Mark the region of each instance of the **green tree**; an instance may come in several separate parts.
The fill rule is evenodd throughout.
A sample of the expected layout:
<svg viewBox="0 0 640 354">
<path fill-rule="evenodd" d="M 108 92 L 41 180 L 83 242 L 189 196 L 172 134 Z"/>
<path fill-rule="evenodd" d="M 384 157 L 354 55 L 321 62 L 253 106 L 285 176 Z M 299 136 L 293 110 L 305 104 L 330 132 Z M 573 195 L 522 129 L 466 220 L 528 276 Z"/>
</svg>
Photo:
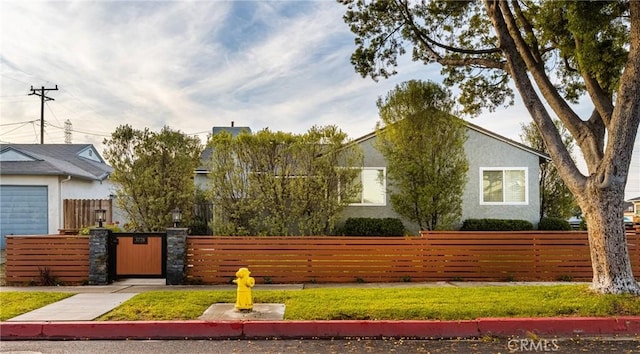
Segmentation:
<svg viewBox="0 0 640 354">
<path fill-rule="evenodd" d="M 476 114 L 484 108 L 491 110 L 500 105 L 513 103 L 514 94 L 512 82 L 542 136 L 558 172 L 575 197 L 589 225 L 589 238 L 593 271 L 592 289 L 604 293 L 627 293 L 640 294 L 640 287 L 633 277 L 622 219 L 624 192 L 634 143 L 640 119 L 640 1 L 498 1 L 494 0 L 472 1 L 345 0 L 339 0 L 348 6 L 344 18 L 356 37 L 352 62 L 359 73 L 377 79 L 395 74 L 399 56 L 410 50 L 415 61 L 441 65 L 446 85 L 457 85 L 460 89 L 459 101 L 467 113 Z M 558 117 L 574 138 L 586 162 L 589 174 L 583 175 L 576 165 L 551 117 L 550 110 Z M 594 107 L 589 117 L 580 117 L 568 103 L 577 103 L 581 96 L 589 97 Z"/>
<path fill-rule="evenodd" d="M 540 165 L 540 174 L 539 178 L 540 194 L 540 217 L 554 217 L 566 219 L 574 215 L 577 206 L 573 195 L 561 178 L 557 169 L 553 163 L 546 162 Z M 533 122 L 526 124 L 522 124 L 522 130 L 520 137 L 522 142 L 538 151 L 548 153 L 543 138 Z M 572 154 L 575 143 L 573 138 L 559 120 L 553 120 L 569 153 Z"/>
<path fill-rule="evenodd" d="M 243 133 L 234 138 L 225 132 L 214 135 L 208 144 L 212 151 L 210 166 L 210 196 L 214 204 L 214 233 L 233 235 L 255 234 L 262 235 L 287 235 L 292 234 L 313 235 L 326 234 L 332 230 L 342 209 L 356 190 L 350 183 L 360 171 L 349 167 L 362 165 L 361 154 L 356 148 L 347 146 L 347 135 L 333 126 L 312 128 L 306 133 L 301 135 L 263 130 L 255 134 Z"/>
<path fill-rule="evenodd" d="M 175 208 L 180 208 L 183 213 L 183 220 L 187 225 L 191 218 L 195 189 L 193 174 L 198 165 L 202 148 L 199 139 L 165 127 L 158 133 L 152 132 L 147 128 L 138 131 L 127 124 L 118 127 L 109 140 L 105 139 L 105 158 L 114 169 L 110 179 L 116 185 L 117 203 L 129 219 L 129 227 L 135 231 L 160 231 L 171 225 L 171 211 Z"/>
<path fill-rule="evenodd" d="M 449 92 L 435 83 L 419 81 L 409 81 L 395 87 L 384 99 L 380 98 L 377 103 L 382 124 L 378 124 L 377 135 L 377 147 L 385 157 L 388 163 L 389 182 L 391 187 L 390 200 L 395 212 L 416 223 L 424 230 L 452 229 L 461 217 L 462 201 L 468 167 L 464 147 L 466 139 L 466 130 L 462 121 L 450 115 L 454 103 Z"/>
</svg>

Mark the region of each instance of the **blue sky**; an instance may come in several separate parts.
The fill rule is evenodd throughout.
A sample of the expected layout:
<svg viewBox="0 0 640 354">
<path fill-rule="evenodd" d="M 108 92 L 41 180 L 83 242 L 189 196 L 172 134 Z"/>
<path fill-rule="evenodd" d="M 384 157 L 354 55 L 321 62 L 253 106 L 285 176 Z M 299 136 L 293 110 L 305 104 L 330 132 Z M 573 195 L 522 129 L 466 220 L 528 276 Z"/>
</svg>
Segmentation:
<svg viewBox="0 0 640 354">
<path fill-rule="evenodd" d="M 213 126 L 227 126 L 233 120 L 237 126 L 302 133 L 314 125 L 337 125 L 353 139 L 373 131 L 377 120 L 376 100 L 401 82 L 411 79 L 442 81 L 438 67 L 412 63 L 409 58 L 402 58 L 398 76 L 375 82 L 356 73 L 348 60 L 354 49 L 353 36 L 342 20 L 344 7 L 332 0 L 300 1 L 58 1 L 0 0 L 0 141 L 15 143 L 39 143 L 40 100 L 38 96 L 28 96 L 31 86 L 51 88 L 58 84 L 59 90 L 47 93 L 54 100 L 45 104 L 45 143 L 64 143 L 64 122 L 69 119 L 73 126 L 72 143 L 92 143 L 102 150 L 102 141 L 121 124 L 129 124 L 138 129 L 158 130 L 165 126 L 199 136 L 204 143 Z M 517 99 L 516 106 L 485 114 L 469 121 L 519 142 L 521 124 L 531 120 Z M 636 142 L 626 197 L 640 197 L 640 143 Z M 583 116 L 587 116 L 592 107 L 587 102 L 576 109 Z"/>
</svg>

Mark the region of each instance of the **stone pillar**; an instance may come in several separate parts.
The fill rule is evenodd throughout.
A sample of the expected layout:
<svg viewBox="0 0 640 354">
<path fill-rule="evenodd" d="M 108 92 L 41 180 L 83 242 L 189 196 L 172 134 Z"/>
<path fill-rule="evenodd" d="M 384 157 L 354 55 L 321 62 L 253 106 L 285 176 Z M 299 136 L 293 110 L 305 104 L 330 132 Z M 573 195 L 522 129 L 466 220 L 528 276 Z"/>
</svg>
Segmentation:
<svg viewBox="0 0 640 354">
<path fill-rule="evenodd" d="M 186 248 L 187 228 L 167 228 L 167 243 L 166 278 L 166 285 L 178 285 L 183 284 L 185 276 L 186 264 Z"/>
<path fill-rule="evenodd" d="M 111 230 L 103 228 L 95 228 L 90 230 L 89 241 L 89 285 L 105 285 L 110 283 L 109 274 L 109 241 L 111 233 Z"/>
</svg>

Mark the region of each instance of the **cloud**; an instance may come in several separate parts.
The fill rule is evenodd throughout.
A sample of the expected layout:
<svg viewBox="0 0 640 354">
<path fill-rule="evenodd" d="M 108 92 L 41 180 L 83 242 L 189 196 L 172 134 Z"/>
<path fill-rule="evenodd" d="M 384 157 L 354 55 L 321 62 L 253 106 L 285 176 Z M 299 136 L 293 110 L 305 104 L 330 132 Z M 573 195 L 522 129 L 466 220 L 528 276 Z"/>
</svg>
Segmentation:
<svg viewBox="0 0 640 354">
<path fill-rule="evenodd" d="M 47 102 L 45 111 L 46 127 L 45 142 L 64 143 L 64 123 L 68 118 L 73 124 L 73 143 L 94 143 L 101 150 L 102 140 L 122 124 L 129 124 L 136 128 L 158 130 L 166 125 L 187 133 L 197 133 L 204 140 L 213 126 L 227 125 L 231 122 L 257 130 L 264 128 L 301 133 L 316 125 L 336 125 L 354 138 L 373 131 L 377 118 L 376 100 L 402 81 L 413 79 L 440 81 L 439 68 L 411 62 L 409 57 L 400 59 L 399 75 L 377 83 L 356 73 L 348 60 L 354 48 L 352 35 L 342 19 L 345 7 L 333 1 L 48 1 L 36 3 L 17 0 L 3 0 L 0 4 L 0 110 L 0 141 L 38 143 L 40 108 L 38 96 L 28 96 L 30 87 L 60 87 L 47 94 L 56 100 Z M 473 119 L 474 123 L 518 141 L 521 122 L 531 121 L 521 105 Z M 637 147 L 631 167 L 640 168 Z M 640 182 L 636 182 L 634 193 L 640 196 Z"/>
</svg>

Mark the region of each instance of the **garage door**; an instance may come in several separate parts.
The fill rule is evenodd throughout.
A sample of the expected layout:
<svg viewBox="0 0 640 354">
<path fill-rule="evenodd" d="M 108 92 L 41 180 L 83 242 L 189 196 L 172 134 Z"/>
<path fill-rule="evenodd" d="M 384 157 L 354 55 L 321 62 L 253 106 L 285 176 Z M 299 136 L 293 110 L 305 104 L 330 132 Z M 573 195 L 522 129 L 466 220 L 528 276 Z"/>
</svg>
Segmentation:
<svg viewBox="0 0 640 354">
<path fill-rule="evenodd" d="M 15 235 L 48 234 L 48 193 L 47 186 L 22 186 L 0 185 L 0 230 L 1 242 L 0 247 L 5 250 L 5 235 Z"/>
</svg>

